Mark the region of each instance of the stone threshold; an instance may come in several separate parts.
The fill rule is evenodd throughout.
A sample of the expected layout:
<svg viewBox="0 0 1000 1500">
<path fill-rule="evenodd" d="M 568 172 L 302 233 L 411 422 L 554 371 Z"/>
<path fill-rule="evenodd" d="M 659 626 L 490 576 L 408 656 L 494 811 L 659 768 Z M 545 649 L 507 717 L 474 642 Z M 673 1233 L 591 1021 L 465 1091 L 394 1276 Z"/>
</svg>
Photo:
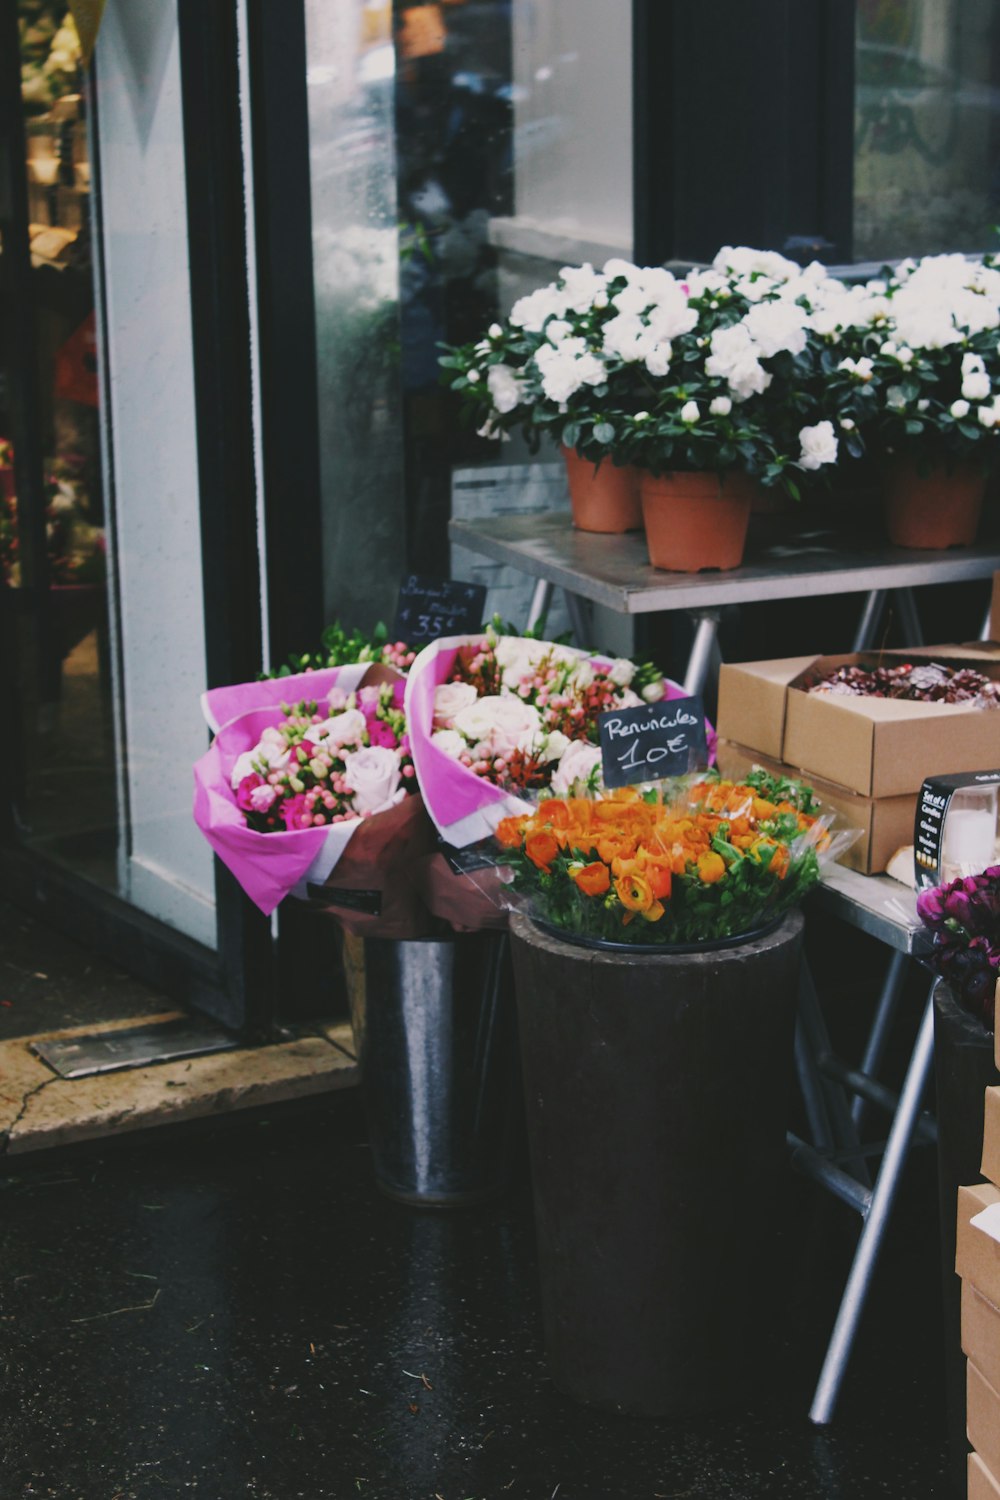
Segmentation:
<svg viewBox="0 0 1000 1500">
<path fill-rule="evenodd" d="M 150 1128 L 264 1107 L 356 1086 L 359 1072 L 349 1023 L 325 1023 L 320 1020 L 286 1041 L 74 1079 L 59 1078 L 30 1048 L 41 1036 L 22 1037 L 0 1043 L 0 1157 L 10 1157 Z M 96 1027 L 91 1025 L 49 1032 L 44 1036 L 64 1038 L 157 1023 L 181 1017 L 181 1012 L 171 1011 L 153 1015 L 141 1015 Z"/>
</svg>

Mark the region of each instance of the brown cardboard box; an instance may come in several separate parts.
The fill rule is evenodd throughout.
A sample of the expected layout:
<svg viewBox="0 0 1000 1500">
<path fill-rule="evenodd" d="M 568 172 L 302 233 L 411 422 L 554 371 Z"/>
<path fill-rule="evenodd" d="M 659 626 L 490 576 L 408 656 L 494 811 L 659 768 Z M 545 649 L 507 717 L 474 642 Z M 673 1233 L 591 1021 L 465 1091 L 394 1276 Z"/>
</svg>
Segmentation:
<svg viewBox="0 0 1000 1500">
<path fill-rule="evenodd" d="M 810 682 L 839 666 L 859 660 L 855 655 L 819 658 L 788 685 L 782 759 L 866 796 L 879 797 L 917 793 L 926 777 L 992 767 L 1000 758 L 1000 713 L 955 705 L 913 703 L 896 700 L 817 695 L 804 690 Z M 1000 678 L 1000 665 L 985 670 Z M 962 659 L 949 658 L 954 666 Z"/>
<path fill-rule="evenodd" d="M 971 1219 L 989 1205 L 1000 1202 L 1000 1190 L 989 1183 L 959 1187 L 957 1217 L 956 1274 L 972 1282 L 981 1295 L 996 1306 L 1000 1306 L 1000 1243 L 978 1227 L 971 1224 Z"/>
<path fill-rule="evenodd" d="M 866 798 L 802 770 L 738 744 L 720 738 L 717 753 L 720 770 L 728 777 L 741 777 L 756 763 L 773 774 L 800 778 L 812 786 L 821 802 L 836 812 L 845 827 L 861 829 L 862 836 L 842 854 L 841 863 L 864 874 L 882 873 L 898 848 L 912 843 L 917 794 L 878 799 Z"/>
<path fill-rule="evenodd" d="M 841 665 L 874 658 L 870 655 L 845 655 L 723 665 L 720 675 L 718 729 L 721 736 L 868 798 L 916 795 L 927 776 L 977 770 L 1000 763 L 1000 714 L 957 705 L 925 704 L 883 699 L 817 695 L 805 691 L 807 683 Z M 890 653 L 896 659 L 931 659 L 945 655 L 956 666 L 966 659 L 957 647 Z M 969 663 L 1000 679 L 1000 652 Z"/>
<path fill-rule="evenodd" d="M 1000 1483 L 986 1466 L 978 1453 L 973 1452 L 968 1455 L 968 1486 L 967 1490 L 968 1500 L 1000 1500 Z"/>
<path fill-rule="evenodd" d="M 1000 1395 L 970 1360 L 967 1366 L 967 1434 L 970 1442 L 993 1477 L 1000 1475 Z"/>
<path fill-rule="evenodd" d="M 717 728 L 720 736 L 778 760 L 782 760 L 785 723 L 786 690 L 789 683 L 809 667 L 816 657 L 806 656 L 794 658 L 739 664 L 722 664 L 719 681 Z"/>
<path fill-rule="evenodd" d="M 981 1170 L 983 1176 L 1000 1188 L 1000 1085 L 985 1089 L 985 1117 L 983 1153 Z"/>
<path fill-rule="evenodd" d="M 961 1292 L 961 1346 L 963 1351 L 994 1388 L 1000 1388 L 1000 1310 L 981 1294 L 969 1280 L 963 1280 Z"/>
</svg>

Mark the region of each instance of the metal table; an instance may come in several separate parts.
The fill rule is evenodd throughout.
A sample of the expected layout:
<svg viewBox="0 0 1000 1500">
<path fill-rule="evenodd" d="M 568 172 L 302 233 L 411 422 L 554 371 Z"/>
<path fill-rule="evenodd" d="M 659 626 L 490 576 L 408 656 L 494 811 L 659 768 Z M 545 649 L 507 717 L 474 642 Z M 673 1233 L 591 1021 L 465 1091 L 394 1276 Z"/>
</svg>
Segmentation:
<svg viewBox="0 0 1000 1500">
<path fill-rule="evenodd" d="M 711 662 L 717 658 L 718 609 L 729 604 L 855 593 L 866 595 L 853 647 L 861 651 L 874 641 L 887 593 L 894 590 L 910 644 L 921 644 L 922 636 L 911 590 L 922 586 L 988 578 L 1000 568 L 1000 541 L 995 537 L 969 548 L 940 552 L 898 549 L 873 536 L 846 543 L 842 532 L 808 515 L 752 517 L 744 566 L 734 571 L 679 575 L 651 567 L 643 534 L 601 535 L 575 530 L 566 512 L 506 516 L 474 521 L 451 520 L 448 534 L 456 544 L 539 579 L 528 624 L 533 626 L 547 609 L 554 587 L 563 588 L 579 644 L 588 641 L 587 600 L 627 615 L 683 610 L 693 615 L 697 626 L 683 685 L 692 693 L 702 690 Z"/>
<path fill-rule="evenodd" d="M 937 1124 L 920 1108 L 933 1058 L 933 982 L 898 1096 L 876 1078 L 902 992 L 908 962 L 930 950 L 931 936 L 916 917 L 915 893 L 886 876 L 864 876 L 836 865 L 808 902 L 878 938 L 892 953 L 860 1067 L 850 1068 L 834 1055 L 811 975 L 803 963 L 796 1042 L 796 1066 L 813 1144 L 788 1133 L 792 1163 L 860 1213 L 863 1225 L 810 1410 L 810 1419 L 819 1426 L 831 1421 L 906 1161 L 914 1140 L 935 1141 Z M 868 1104 L 886 1111 L 891 1121 L 887 1138 L 872 1148 L 861 1141 L 860 1130 Z M 881 1161 L 873 1182 L 867 1169 L 867 1156 L 881 1151 Z"/>
</svg>

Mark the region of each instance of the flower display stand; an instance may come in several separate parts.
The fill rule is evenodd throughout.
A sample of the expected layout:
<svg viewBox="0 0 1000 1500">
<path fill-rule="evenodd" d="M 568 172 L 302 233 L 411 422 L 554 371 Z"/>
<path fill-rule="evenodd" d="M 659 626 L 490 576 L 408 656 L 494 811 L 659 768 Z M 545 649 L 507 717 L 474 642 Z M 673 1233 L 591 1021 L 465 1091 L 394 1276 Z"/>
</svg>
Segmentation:
<svg viewBox="0 0 1000 1500">
<path fill-rule="evenodd" d="M 515 1015 L 509 946 L 505 932 L 470 932 L 435 938 L 396 941 L 343 934 L 343 952 L 355 1041 L 361 1066 L 364 1103 L 377 1186 L 390 1198 L 433 1209 L 482 1202 L 502 1192 L 509 1178 L 520 1113 Z"/>
<path fill-rule="evenodd" d="M 936 1114 L 938 1125 L 938 1176 L 945 1347 L 945 1376 L 948 1416 L 949 1464 L 953 1494 L 964 1495 L 966 1479 L 966 1364 L 961 1345 L 960 1310 L 960 1282 L 955 1273 L 957 1195 L 959 1186 L 980 1181 L 984 1128 L 985 1090 L 1000 1083 L 994 1059 L 994 1035 L 978 1018 L 959 1005 L 947 983 L 937 983 L 934 999 L 934 1039 Z"/>
<path fill-rule="evenodd" d="M 536 1218 L 545 1342 L 550 1372 L 557 1387 L 581 1401 L 621 1412 L 662 1416 L 713 1410 L 736 1401 L 753 1376 L 755 1327 L 769 1310 L 768 1283 L 774 1270 L 775 1202 L 785 1163 L 786 1098 L 791 1080 L 802 917 L 793 912 L 769 935 L 732 947 L 670 955 L 594 950 L 547 935 L 523 916 L 512 917 L 511 935 Z"/>
</svg>

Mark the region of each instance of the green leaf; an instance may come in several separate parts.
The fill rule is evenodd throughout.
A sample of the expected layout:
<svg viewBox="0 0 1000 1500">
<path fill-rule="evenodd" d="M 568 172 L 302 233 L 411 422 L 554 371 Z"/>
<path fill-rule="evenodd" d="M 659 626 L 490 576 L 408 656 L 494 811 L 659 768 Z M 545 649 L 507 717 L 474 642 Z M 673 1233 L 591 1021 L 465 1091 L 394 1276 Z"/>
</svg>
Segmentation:
<svg viewBox="0 0 1000 1500">
<path fill-rule="evenodd" d="M 561 438 L 562 444 L 567 448 L 572 449 L 576 448 L 579 439 L 580 431 L 578 422 L 569 422 L 564 427 L 562 431 Z"/>
<path fill-rule="evenodd" d="M 594 440 L 603 445 L 611 444 L 615 436 L 615 429 L 613 425 L 607 422 L 600 422 L 594 425 L 593 434 Z"/>
</svg>

